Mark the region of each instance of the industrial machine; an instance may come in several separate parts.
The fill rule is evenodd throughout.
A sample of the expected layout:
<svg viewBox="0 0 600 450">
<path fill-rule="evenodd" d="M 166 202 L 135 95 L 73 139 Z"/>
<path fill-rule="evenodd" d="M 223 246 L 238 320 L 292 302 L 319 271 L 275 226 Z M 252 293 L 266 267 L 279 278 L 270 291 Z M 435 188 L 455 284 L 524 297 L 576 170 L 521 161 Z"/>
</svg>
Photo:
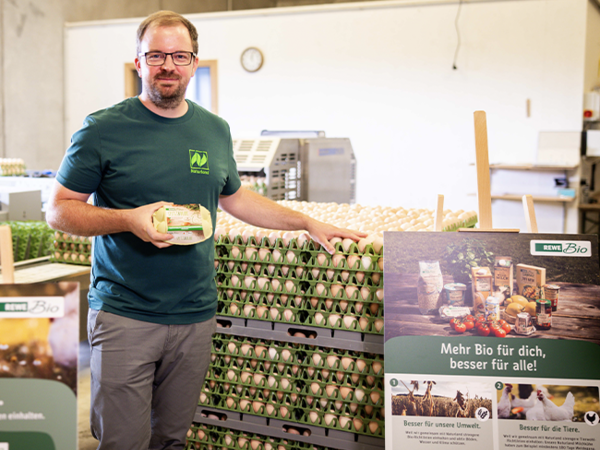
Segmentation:
<svg viewBox="0 0 600 450">
<path fill-rule="evenodd" d="M 273 200 L 293 200 L 318 202 L 355 203 L 356 197 L 356 161 L 349 138 L 326 138 L 324 132 L 279 132 L 263 131 L 260 138 L 233 139 L 233 151 L 240 175 L 246 186 Z"/>
</svg>

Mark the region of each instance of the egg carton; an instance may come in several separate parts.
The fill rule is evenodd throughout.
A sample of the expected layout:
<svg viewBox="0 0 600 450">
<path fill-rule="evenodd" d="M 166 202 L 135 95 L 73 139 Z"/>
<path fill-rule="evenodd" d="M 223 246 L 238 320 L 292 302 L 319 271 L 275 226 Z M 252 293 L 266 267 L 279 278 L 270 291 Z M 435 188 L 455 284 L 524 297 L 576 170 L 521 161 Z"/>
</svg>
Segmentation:
<svg viewBox="0 0 600 450">
<path fill-rule="evenodd" d="M 263 321 L 229 317 L 217 315 L 217 333 L 241 338 L 246 337 L 286 342 L 311 346 L 326 347 L 335 350 L 350 350 L 383 355 L 383 336 L 316 327 L 301 325 Z"/>
<path fill-rule="evenodd" d="M 230 432 L 234 433 L 239 432 L 243 433 L 241 437 L 246 438 L 241 447 L 228 447 L 226 437 L 222 438 L 218 446 L 228 448 L 238 448 L 246 450 L 267 449 L 267 443 L 274 448 L 289 450 L 304 449 L 320 450 L 324 448 L 351 450 L 381 450 L 385 448 L 385 443 L 384 439 L 342 431 L 321 428 L 308 425 L 299 426 L 295 423 L 283 420 L 267 419 L 246 414 L 234 413 L 200 405 L 196 411 L 194 418 L 194 426 L 204 426 L 217 427 L 222 430 L 226 428 Z M 186 447 L 186 450 L 194 450 L 199 447 Z M 255 436 L 255 443 L 253 447 L 251 436 Z M 197 440 L 188 438 L 188 442 L 193 442 Z M 296 431 L 300 434 L 292 434 L 292 430 Z M 277 448 L 275 444 L 282 446 Z M 237 433 L 235 436 L 240 437 Z"/>
</svg>

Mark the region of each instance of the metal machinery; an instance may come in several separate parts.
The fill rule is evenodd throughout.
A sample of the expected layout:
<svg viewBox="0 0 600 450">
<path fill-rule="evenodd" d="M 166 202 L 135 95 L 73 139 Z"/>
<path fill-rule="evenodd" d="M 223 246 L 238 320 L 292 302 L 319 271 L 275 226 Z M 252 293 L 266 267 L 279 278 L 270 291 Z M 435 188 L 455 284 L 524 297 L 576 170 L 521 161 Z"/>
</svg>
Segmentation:
<svg viewBox="0 0 600 450">
<path fill-rule="evenodd" d="M 291 132 L 266 132 L 278 135 L 265 135 L 264 131 L 260 138 L 240 139 L 233 140 L 233 150 L 239 173 L 251 188 L 273 200 L 294 200 L 320 202 L 355 203 L 356 197 L 356 161 L 349 138 L 325 138 L 323 132 L 315 132 L 315 137 L 297 137 L 303 133 Z"/>
</svg>

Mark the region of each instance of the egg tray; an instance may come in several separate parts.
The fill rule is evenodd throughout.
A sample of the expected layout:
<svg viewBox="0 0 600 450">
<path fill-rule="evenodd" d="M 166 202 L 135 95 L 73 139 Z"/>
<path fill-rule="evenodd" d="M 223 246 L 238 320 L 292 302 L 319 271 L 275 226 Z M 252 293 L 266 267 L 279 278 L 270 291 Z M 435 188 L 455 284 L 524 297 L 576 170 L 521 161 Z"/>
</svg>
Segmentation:
<svg viewBox="0 0 600 450">
<path fill-rule="evenodd" d="M 339 330 L 332 330 L 319 327 L 301 326 L 293 324 L 271 322 L 221 316 L 217 315 L 217 333 L 239 338 L 254 338 L 278 341 L 304 345 L 324 347 L 336 350 L 348 350 L 383 355 L 383 336 Z M 298 333 L 302 334 L 306 337 L 301 337 Z"/>
<path fill-rule="evenodd" d="M 247 317 L 243 306 L 255 306 L 249 303 L 245 304 L 228 301 L 220 300 L 217 306 L 217 314 L 224 317 L 241 318 L 245 319 L 262 320 L 269 322 L 283 323 L 345 331 L 360 333 L 383 335 L 383 311 L 381 317 L 365 316 L 358 317 L 350 315 L 336 317 L 333 312 L 323 313 L 316 311 L 313 315 L 305 309 L 286 307 L 282 306 L 278 307 L 274 306 L 269 308 L 268 314 L 263 313 L 261 319 L 258 315 L 255 308 L 250 309 Z M 235 305 L 238 309 L 233 313 L 231 305 Z M 286 312 L 290 315 L 289 320 L 286 320 Z M 320 314 L 324 317 L 322 319 L 316 314 Z M 347 317 L 351 318 L 347 321 L 343 320 Z M 273 312 L 278 312 L 277 316 Z M 380 308 L 380 312 L 384 308 Z"/>
<path fill-rule="evenodd" d="M 378 293 L 383 294 L 383 288 L 378 286 L 363 286 L 359 291 L 358 287 L 348 296 L 348 288 L 338 284 L 338 291 L 333 296 L 333 283 L 329 286 L 321 285 L 321 294 L 317 286 L 308 286 L 304 283 L 282 278 L 278 278 L 266 281 L 262 289 L 258 287 L 258 280 L 244 280 L 234 285 L 232 279 L 224 279 L 217 277 L 216 281 L 218 289 L 218 299 L 227 302 L 239 302 L 244 303 L 248 300 L 252 300 L 252 305 L 279 306 L 294 306 L 298 308 L 304 308 L 308 311 L 312 310 L 330 312 L 335 304 L 339 306 L 338 313 L 346 313 L 348 308 L 352 307 L 353 312 L 358 317 L 363 315 L 363 310 L 370 308 L 372 304 L 383 307 L 384 301 L 378 298 Z M 274 290 L 271 284 L 273 280 L 277 280 L 278 288 Z M 369 315 L 382 316 L 371 310 Z M 292 296 L 294 302 L 290 301 Z"/>
<path fill-rule="evenodd" d="M 81 253 L 77 252 L 73 252 L 66 250 L 60 251 L 56 250 L 51 253 L 50 261 L 53 262 L 65 263 L 72 264 L 90 266 L 91 262 L 90 258 L 91 254 L 90 252 Z"/>
<path fill-rule="evenodd" d="M 316 446 L 309 443 L 294 441 L 290 442 L 286 439 L 272 437 L 254 433 L 255 429 L 248 432 L 194 422 L 190 428 L 184 450 L 196 450 L 210 448 L 244 450 L 263 450 L 266 448 L 270 448 L 274 450 L 294 450 L 299 449 L 326 450 L 327 447 Z M 212 418 L 216 416 L 213 411 L 204 411 L 204 416 Z"/>
<path fill-rule="evenodd" d="M 306 425 L 299 426 L 298 424 L 276 419 L 267 419 L 246 414 L 241 414 L 209 407 L 199 406 L 196 411 L 192 428 L 202 426 L 214 432 L 216 427 L 220 430 L 223 437 L 220 444 L 213 445 L 213 448 L 221 447 L 245 450 L 267 450 L 267 443 L 274 450 L 284 449 L 288 450 L 305 449 L 320 450 L 325 449 L 356 450 L 383 450 L 385 446 L 385 440 L 364 435 Z M 241 437 L 249 439 L 242 446 L 228 447 L 224 437 L 223 433 L 242 433 Z M 301 432 L 301 435 L 290 434 L 290 429 L 295 429 Z M 264 437 L 261 443 L 252 444 L 252 435 L 259 441 Z M 188 438 L 188 444 L 198 442 L 197 438 Z M 186 450 L 194 450 L 207 447 L 190 447 L 186 446 Z"/>
<path fill-rule="evenodd" d="M 368 417 L 383 408 L 384 396 L 383 361 L 379 356 L 347 351 L 337 352 L 317 347 L 253 339 L 238 340 L 223 338 L 214 338 L 210 365 L 204 388 L 205 396 L 209 396 L 214 406 L 237 410 L 241 412 L 260 413 L 252 409 L 248 411 L 246 402 L 268 402 L 269 406 L 277 405 L 277 411 L 271 412 L 259 411 L 270 417 L 279 415 L 279 406 L 292 406 L 296 412 L 304 416 L 308 413 L 319 412 L 319 422 L 323 422 L 323 415 L 332 412 L 347 415 L 368 413 L 362 416 Z M 318 422 L 304 418 L 309 424 Z M 258 346 L 260 355 L 255 351 Z M 362 363 L 362 372 L 358 363 Z"/>
<path fill-rule="evenodd" d="M 251 276 L 269 278 L 280 278 L 303 281 L 313 285 L 317 283 L 335 283 L 345 285 L 353 285 L 358 287 L 367 286 L 376 286 L 378 287 L 383 285 L 383 274 L 377 271 L 365 272 L 357 269 L 351 270 L 339 269 L 330 269 L 319 266 L 311 267 L 307 265 L 292 265 L 280 263 L 270 264 L 233 259 L 227 260 L 217 260 L 215 266 L 218 275 L 229 277 L 235 275 L 239 277 Z M 376 282 L 375 280 L 376 275 L 378 277 Z"/>
<path fill-rule="evenodd" d="M 227 355 L 233 358 L 242 357 L 249 360 L 267 361 L 272 364 L 283 363 L 287 365 L 295 365 L 314 368 L 323 368 L 331 370 L 338 370 L 342 369 L 349 373 L 354 373 L 360 375 L 371 375 L 377 377 L 383 377 L 383 362 L 382 353 L 373 353 L 359 350 L 347 349 L 332 349 L 325 346 L 321 347 L 315 340 L 308 339 L 309 343 L 303 343 L 287 340 L 275 340 L 271 337 L 264 338 L 250 337 L 241 337 L 217 334 L 212 339 L 212 354 L 217 355 Z M 365 362 L 365 366 L 361 369 L 357 361 L 342 361 L 343 358 L 353 359 L 358 357 Z M 264 347 L 265 351 L 258 355 L 255 350 L 256 346 Z M 374 365 L 380 363 L 381 367 Z M 329 362 L 334 362 L 333 367 Z"/>
<path fill-rule="evenodd" d="M 250 244 L 238 243 L 233 244 L 218 242 L 215 247 L 216 251 L 215 253 L 216 259 L 230 261 L 243 261 L 249 263 L 279 264 L 296 265 L 303 265 L 309 263 L 311 267 L 343 270 L 353 270 L 371 272 L 381 272 L 377 264 L 379 259 L 383 257 L 383 253 L 377 253 L 370 243 L 365 246 L 364 252 L 360 253 L 356 243 L 352 243 L 346 251 L 340 243 L 335 244 L 335 255 L 341 255 L 345 257 L 341 259 L 342 266 L 333 266 L 333 256 L 323 250 L 318 250 L 310 249 L 309 245 L 305 243 L 304 248 L 256 246 Z M 361 257 L 368 257 L 371 261 L 369 267 L 359 264 L 353 264 L 351 268 L 347 262 L 348 256 Z M 262 248 L 271 250 L 262 260 L 257 252 Z M 319 255 L 324 255 L 326 259 L 323 264 L 318 264 L 318 259 Z M 281 253 L 277 258 L 273 256 L 272 250 L 276 250 Z M 232 255 L 234 247 L 238 249 L 239 253 L 236 257 Z M 256 249 L 248 256 L 246 250 L 249 249 Z M 294 258 L 290 261 L 289 252 L 293 254 Z M 359 259 L 358 263 L 363 263 Z"/>
<path fill-rule="evenodd" d="M 54 240 L 52 250 L 50 253 L 50 262 L 56 262 L 90 266 L 91 262 L 90 258 L 91 254 L 91 242 L 89 238 L 69 234 L 56 231 L 54 234 Z M 76 255 L 75 259 L 73 259 L 72 255 Z"/>
<path fill-rule="evenodd" d="M 243 414 L 244 417 L 253 416 L 269 420 L 275 419 L 306 425 L 376 437 L 385 437 L 384 420 L 354 416 L 338 414 L 315 411 L 314 406 L 298 407 L 288 404 L 276 403 L 272 401 L 260 402 L 260 409 L 255 409 L 253 401 L 246 399 L 236 399 L 229 394 L 225 395 L 205 393 L 205 403 L 201 392 L 200 407 L 216 408 L 225 411 Z M 274 407 L 270 416 L 267 412 L 267 405 Z M 342 427 L 340 419 L 346 418 L 345 427 Z M 227 399 L 232 403 L 232 408 L 227 407 Z M 313 423 L 310 418 L 310 413 L 313 413 Z M 241 402 L 246 402 L 245 407 L 241 406 Z M 380 413 L 384 413 L 381 408 Z"/>
<path fill-rule="evenodd" d="M 237 235 L 233 240 L 227 235 L 221 235 L 215 241 L 216 245 L 230 246 L 234 245 L 239 246 L 261 247 L 270 249 L 289 250 L 300 250 L 314 254 L 326 252 L 322 246 L 311 239 L 308 239 L 300 245 L 297 238 L 291 238 L 287 244 L 283 238 L 278 238 L 272 243 L 269 238 L 265 236 L 260 241 L 254 236 L 250 236 L 245 243 L 241 235 Z M 348 246 L 348 251 L 344 252 L 342 241 L 334 244 L 335 252 L 353 254 L 363 254 L 383 255 L 383 247 L 378 253 L 374 248 L 372 244 L 367 244 L 363 253 L 359 252 L 358 245 L 355 241 Z"/>
</svg>

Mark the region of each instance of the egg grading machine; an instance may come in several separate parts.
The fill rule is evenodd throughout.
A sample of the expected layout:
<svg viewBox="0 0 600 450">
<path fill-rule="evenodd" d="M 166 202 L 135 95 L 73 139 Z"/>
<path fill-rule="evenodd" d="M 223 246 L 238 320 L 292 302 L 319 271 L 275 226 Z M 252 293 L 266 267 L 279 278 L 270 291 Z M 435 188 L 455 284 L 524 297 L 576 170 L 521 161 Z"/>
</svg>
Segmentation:
<svg viewBox="0 0 600 450">
<path fill-rule="evenodd" d="M 261 176 L 266 178 L 266 189 L 265 196 L 273 200 L 292 200 L 322 202 L 332 202 L 353 204 L 356 200 L 356 160 L 349 138 L 326 138 L 323 132 L 316 133 L 315 137 L 299 137 L 303 133 L 285 132 L 271 132 L 258 138 L 238 139 L 233 140 L 234 157 L 238 166 L 238 172 L 242 175 Z"/>
</svg>

